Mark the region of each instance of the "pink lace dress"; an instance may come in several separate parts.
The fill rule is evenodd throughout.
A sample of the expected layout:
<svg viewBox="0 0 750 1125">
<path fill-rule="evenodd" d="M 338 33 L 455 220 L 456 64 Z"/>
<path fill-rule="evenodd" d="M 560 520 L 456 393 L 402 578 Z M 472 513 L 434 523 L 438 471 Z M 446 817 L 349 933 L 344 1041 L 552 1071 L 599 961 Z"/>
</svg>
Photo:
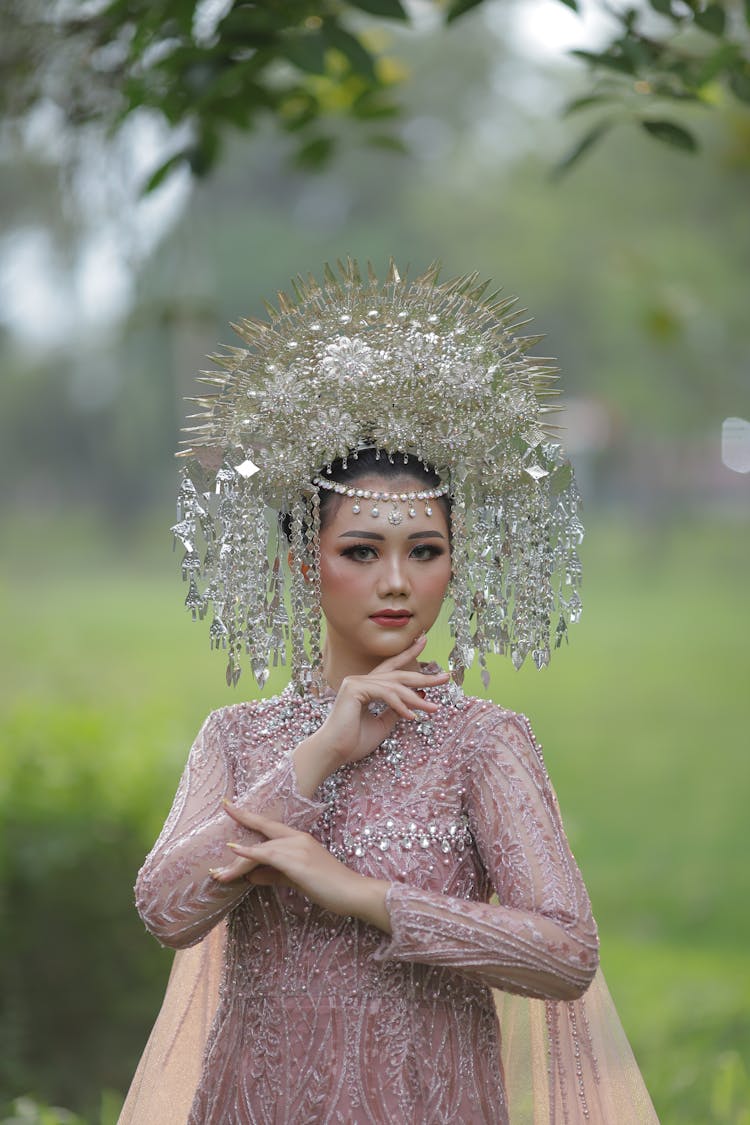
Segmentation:
<svg viewBox="0 0 750 1125">
<path fill-rule="evenodd" d="M 331 775 L 311 801 L 299 794 L 291 758 L 294 747 L 324 721 L 333 697 L 301 697 L 289 688 L 271 700 L 233 705 L 210 715 L 195 741 L 167 823 L 137 878 L 136 903 L 147 928 L 164 944 L 179 948 L 195 944 L 226 916 L 227 938 L 219 1000 L 189 1118 L 190 1125 L 306 1125 L 313 1122 L 380 1123 L 506 1122 L 508 1115 L 492 990 L 568 1002 L 584 993 L 597 968 L 597 936 L 586 891 L 568 846 L 541 756 L 526 719 L 486 701 L 470 699 L 452 685 L 427 691 L 441 709 L 419 723 L 402 722 L 370 756 Z M 222 796 L 311 833 L 352 869 L 391 882 L 386 901 L 392 936 L 360 921 L 327 912 L 291 889 L 218 884 L 202 872 L 227 862 L 226 842 L 252 838 L 220 809 Z"/>
</svg>

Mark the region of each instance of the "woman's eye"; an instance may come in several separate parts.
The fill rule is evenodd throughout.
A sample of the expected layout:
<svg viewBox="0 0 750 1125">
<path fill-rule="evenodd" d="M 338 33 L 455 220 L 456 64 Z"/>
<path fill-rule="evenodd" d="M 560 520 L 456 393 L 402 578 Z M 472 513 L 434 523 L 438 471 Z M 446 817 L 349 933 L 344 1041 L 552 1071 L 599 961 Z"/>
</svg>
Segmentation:
<svg viewBox="0 0 750 1125">
<path fill-rule="evenodd" d="M 418 560 L 425 560 L 434 558 L 439 556 L 443 553 L 441 549 L 433 545 L 427 544 L 421 544 L 414 548 L 412 552 L 412 557 Z"/>
<path fill-rule="evenodd" d="M 356 561 L 367 561 L 375 555 L 374 549 L 368 545 L 357 545 L 348 548 L 342 552 L 344 556 L 354 559 Z"/>
<path fill-rule="evenodd" d="M 376 549 L 369 544 L 352 545 L 341 552 L 343 556 L 358 562 L 367 562 L 375 560 L 378 556 Z M 443 554 L 443 549 L 431 544 L 417 544 L 410 552 L 409 557 L 417 561 L 428 561 Z"/>
</svg>

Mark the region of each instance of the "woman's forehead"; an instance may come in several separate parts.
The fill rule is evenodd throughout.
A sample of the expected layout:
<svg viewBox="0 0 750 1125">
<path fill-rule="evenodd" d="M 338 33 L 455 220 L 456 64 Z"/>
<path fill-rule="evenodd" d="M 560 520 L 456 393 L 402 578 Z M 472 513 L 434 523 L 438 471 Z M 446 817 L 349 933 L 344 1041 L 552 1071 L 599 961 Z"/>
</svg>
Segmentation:
<svg viewBox="0 0 750 1125">
<path fill-rule="evenodd" d="M 445 539 L 449 532 L 444 506 L 435 500 L 428 502 L 413 499 L 422 491 L 428 491 L 431 485 L 412 473 L 387 476 L 372 472 L 348 482 L 350 487 L 365 495 L 359 498 L 338 494 L 329 494 L 329 513 L 324 522 L 324 529 L 332 532 L 334 536 L 365 534 L 373 538 L 388 538 L 411 539 L 426 532 L 433 534 L 425 537 L 437 538 L 436 532 Z"/>
</svg>

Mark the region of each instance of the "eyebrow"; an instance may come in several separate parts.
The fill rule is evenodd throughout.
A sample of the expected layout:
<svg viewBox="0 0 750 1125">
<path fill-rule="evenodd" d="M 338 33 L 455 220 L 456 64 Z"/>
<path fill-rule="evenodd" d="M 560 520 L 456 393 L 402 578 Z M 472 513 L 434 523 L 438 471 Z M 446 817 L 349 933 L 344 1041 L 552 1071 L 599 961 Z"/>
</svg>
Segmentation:
<svg viewBox="0 0 750 1125">
<path fill-rule="evenodd" d="M 338 538 L 347 538 L 367 539 L 379 541 L 384 541 L 386 537 L 381 534 L 376 532 L 360 531 L 348 531 L 341 534 Z M 427 530 L 419 532 L 413 533 L 408 536 L 408 540 L 414 540 L 428 538 L 437 538 L 444 539 L 445 537 L 438 530 Z"/>
</svg>

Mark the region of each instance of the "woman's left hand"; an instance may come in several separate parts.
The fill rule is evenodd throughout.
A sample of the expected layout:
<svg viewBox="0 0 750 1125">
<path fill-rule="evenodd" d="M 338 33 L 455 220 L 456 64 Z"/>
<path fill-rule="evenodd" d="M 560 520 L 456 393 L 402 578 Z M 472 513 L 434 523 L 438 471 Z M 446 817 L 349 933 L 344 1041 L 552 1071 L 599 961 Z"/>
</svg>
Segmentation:
<svg viewBox="0 0 750 1125">
<path fill-rule="evenodd" d="M 354 915 L 390 933 L 389 917 L 385 905 L 385 894 L 389 885 L 387 881 L 362 876 L 339 861 L 321 844 L 307 833 L 293 829 L 278 821 L 240 809 L 226 801 L 225 810 L 237 823 L 266 837 L 264 841 L 254 845 L 227 844 L 237 857 L 234 863 L 212 872 L 213 877 L 223 884 L 242 878 L 254 885 L 289 886 L 299 891 L 323 908 L 342 915 Z"/>
</svg>

